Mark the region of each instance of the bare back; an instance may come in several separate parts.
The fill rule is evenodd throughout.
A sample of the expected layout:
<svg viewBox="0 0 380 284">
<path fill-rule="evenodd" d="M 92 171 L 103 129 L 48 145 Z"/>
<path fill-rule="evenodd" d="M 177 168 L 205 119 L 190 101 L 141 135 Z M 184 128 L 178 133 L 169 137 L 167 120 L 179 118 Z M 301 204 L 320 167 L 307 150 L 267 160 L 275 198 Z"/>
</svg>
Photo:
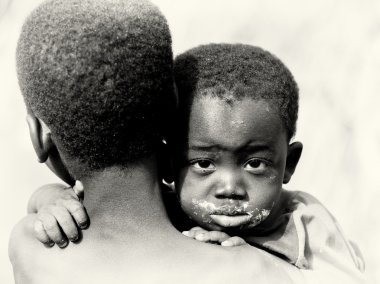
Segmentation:
<svg viewBox="0 0 380 284">
<path fill-rule="evenodd" d="M 30 215 L 20 222 L 13 231 L 10 247 L 10 255 L 13 263 L 16 283 L 114 283 L 192 283 L 196 282 L 219 283 L 285 283 L 293 283 L 296 278 L 302 283 L 301 272 L 294 267 L 277 258 L 255 248 L 247 246 L 229 248 L 208 244 L 201 243 L 185 237 L 178 233 L 169 232 L 160 236 L 144 235 L 132 233 L 121 240 L 117 238 L 105 239 L 106 235 L 94 237 L 90 229 L 84 232 L 85 241 L 79 244 L 70 244 L 65 250 L 55 247 L 48 249 L 43 247 L 32 235 L 32 227 L 34 216 Z"/>
</svg>

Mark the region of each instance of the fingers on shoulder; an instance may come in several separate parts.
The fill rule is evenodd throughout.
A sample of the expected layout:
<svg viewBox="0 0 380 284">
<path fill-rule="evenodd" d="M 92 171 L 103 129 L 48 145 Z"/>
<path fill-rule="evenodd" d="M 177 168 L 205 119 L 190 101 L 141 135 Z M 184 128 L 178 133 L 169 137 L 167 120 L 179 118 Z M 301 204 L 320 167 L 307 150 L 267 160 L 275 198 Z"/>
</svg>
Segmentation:
<svg viewBox="0 0 380 284">
<path fill-rule="evenodd" d="M 229 235 L 223 232 L 217 231 L 208 231 L 202 228 L 198 227 L 195 227 L 191 229 L 191 230 L 183 232 L 183 234 L 191 238 L 193 238 L 199 241 L 206 242 L 221 243 L 230 237 Z"/>
<path fill-rule="evenodd" d="M 229 238 L 229 235 L 223 232 L 217 231 L 207 231 L 209 232 L 199 234 L 194 238 L 200 241 L 206 242 L 221 243 L 225 240 Z"/>
<path fill-rule="evenodd" d="M 37 219 L 34 224 L 34 234 L 38 241 L 48 246 L 53 246 L 54 244 L 54 243 L 50 238 L 46 232 L 44 227 L 42 221 L 41 221 Z"/>
<path fill-rule="evenodd" d="M 188 237 L 193 238 L 194 238 L 199 235 L 202 234 L 209 232 L 204 229 L 198 226 L 192 228 L 188 231 L 184 231 L 181 233 Z"/>
<path fill-rule="evenodd" d="M 222 246 L 238 246 L 247 244 L 245 240 L 243 238 L 236 236 L 228 238 L 222 242 L 221 243 Z"/>
<path fill-rule="evenodd" d="M 46 241 L 48 236 L 51 240 L 59 246 L 64 248 L 67 244 L 66 236 L 73 241 L 78 238 L 78 231 L 75 223 L 67 209 L 63 207 L 57 206 L 52 206 L 47 210 L 42 210 L 38 215 L 38 220 L 35 224 L 35 234 L 37 239 Z M 47 238 L 45 235 L 46 232 Z"/>
<path fill-rule="evenodd" d="M 76 222 L 78 226 L 82 229 L 87 228 L 89 219 L 85 208 L 82 203 L 78 200 L 74 199 L 69 199 L 67 200 L 62 200 L 62 206 L 65 207 L 72 216 Z"/>
</svg>

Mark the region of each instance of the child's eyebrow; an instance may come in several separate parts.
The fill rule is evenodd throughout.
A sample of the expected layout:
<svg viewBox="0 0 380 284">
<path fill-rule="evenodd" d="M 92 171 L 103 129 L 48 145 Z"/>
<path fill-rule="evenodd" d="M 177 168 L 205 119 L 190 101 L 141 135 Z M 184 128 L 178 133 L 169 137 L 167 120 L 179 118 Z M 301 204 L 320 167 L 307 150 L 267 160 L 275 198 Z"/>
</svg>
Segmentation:
<svg viewBox="0 0 380 284">
<path fill-rule="evenodd" d="M 265 151 L 274 152 L 274 150 L 272 146 L 264 144 L 248 144 L 240 149 L 241 152 L 252 151 L 258 152 L 261 151 Z"/>
<path fill-rule="evenodd" d="M 233 150 L 236 150 L 236 152 L 244 153 L 245 152 L 258 152 L 262 151 L 269 152 L 274 152 L 274 148 L 269 145 L 263 144 L 246 144 L 248 145 L 244 145 Z M 218 151 L 229 150 L 229 147 L 225 147 L 220 145 L 190 145 L 188 150 L 203 152 L 214 152 Z"/>
<path fill-rule="evenodd" d="M 189 147 L 189 151 L 190 150 L 196 151 L 209 152 L 217 150 L 219 150 L 222 148 L 216 145 L 208 145 L 210 146 L 202 145 L 192 145 Z"/>
</svg>

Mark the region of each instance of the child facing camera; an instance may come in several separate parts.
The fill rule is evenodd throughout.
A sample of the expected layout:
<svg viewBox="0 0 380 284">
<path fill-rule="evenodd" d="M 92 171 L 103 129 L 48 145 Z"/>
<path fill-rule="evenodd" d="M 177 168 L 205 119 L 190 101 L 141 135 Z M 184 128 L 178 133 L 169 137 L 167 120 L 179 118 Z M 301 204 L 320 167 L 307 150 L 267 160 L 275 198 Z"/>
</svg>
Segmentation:
<svg viewBox="0 0 380 284">
<path fill-rule="evenodd" d="M 214 243 L 224 246 L 234 246 L 248 244 L 258 247 L 280 257 L 299 268 L 312 269 L 328 264 L 339 265 L 354 276 L 365 268 L 361 254 L 352 243 L 346 239 L 335 219 L 322 204 L 309 194 L 299 191 L 289 191 L 282 188 L 292 177 L 302 152 L 302 143 L 291 141 L 295 133 L 298 110 L 298 87 L 287 67 L 276 57 L 261 48 L 240 44 L 208 44 L 191 49 L 175 58 L 175 76 L 179 98 L 179 105 L 176 131 L 168 141 L 173 167 L 172 175 L 165 175 L 166 182 L 174 181 L 175 195 L 163 184 L 163 197 L 169 214 L 175 226 L 187 236 L 200 241 Z M 65 236 L 75 242 L 79 235 L 77 227 L 84 228 L 89 219 L 78 197 L 83 190 L 78 182 L 74 188 L 77 192 L 60 185 L 46 186 L 35 193 L 29 204 L 29 212 L 38 212 L 39 218 L 35 225 L 36 237 L 42 242 L 52 245 L 56 243 L 63 247 L 67 244 Z"/>
</svg>

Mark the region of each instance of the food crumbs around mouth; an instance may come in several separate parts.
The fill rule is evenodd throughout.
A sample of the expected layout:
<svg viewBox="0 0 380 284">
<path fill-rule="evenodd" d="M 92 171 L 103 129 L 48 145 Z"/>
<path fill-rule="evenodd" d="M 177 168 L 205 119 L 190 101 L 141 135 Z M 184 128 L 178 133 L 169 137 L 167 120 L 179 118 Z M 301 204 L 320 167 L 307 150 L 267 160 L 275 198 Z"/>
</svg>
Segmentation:
<svg viewBox="0 0 380 284">
<path fill-rule="evenodd" d="M 248 210 L 249 206 L 249 202 L 242 202 L 237 206 L 233 206 L 227 205 L 217 206 L 213 203 L 205 200 L 198 200 L 193 198 L 192 201 L 194 209 L 194 215 L 198 215 L 198 213 L 201 213 L 202 221 L 206 223 L 211 223 L 212 221 L 208 215 L 219 213 L 230 214 L 242 213 L 240 214 L 246 214 L 250 216 L 250 221 L 248 225 L 249 227 L 253 227 L 257 225 L 266 219 L 270 214 L 274 204 L 273 202 L 272 208 L 268 209 L 263 209 L 255 208 L 252 210 Z M 229 203 L 233 204 L 235 201 L 229 199 Z"/>
<path fill-rule="evenodd" d="M 238 126 L 243 125 L 244 125 L 244 121 L 242 120 L 234 120 L 230 122 L 232 123 L 231 124 L 238 127 Z"/>
</svg>

